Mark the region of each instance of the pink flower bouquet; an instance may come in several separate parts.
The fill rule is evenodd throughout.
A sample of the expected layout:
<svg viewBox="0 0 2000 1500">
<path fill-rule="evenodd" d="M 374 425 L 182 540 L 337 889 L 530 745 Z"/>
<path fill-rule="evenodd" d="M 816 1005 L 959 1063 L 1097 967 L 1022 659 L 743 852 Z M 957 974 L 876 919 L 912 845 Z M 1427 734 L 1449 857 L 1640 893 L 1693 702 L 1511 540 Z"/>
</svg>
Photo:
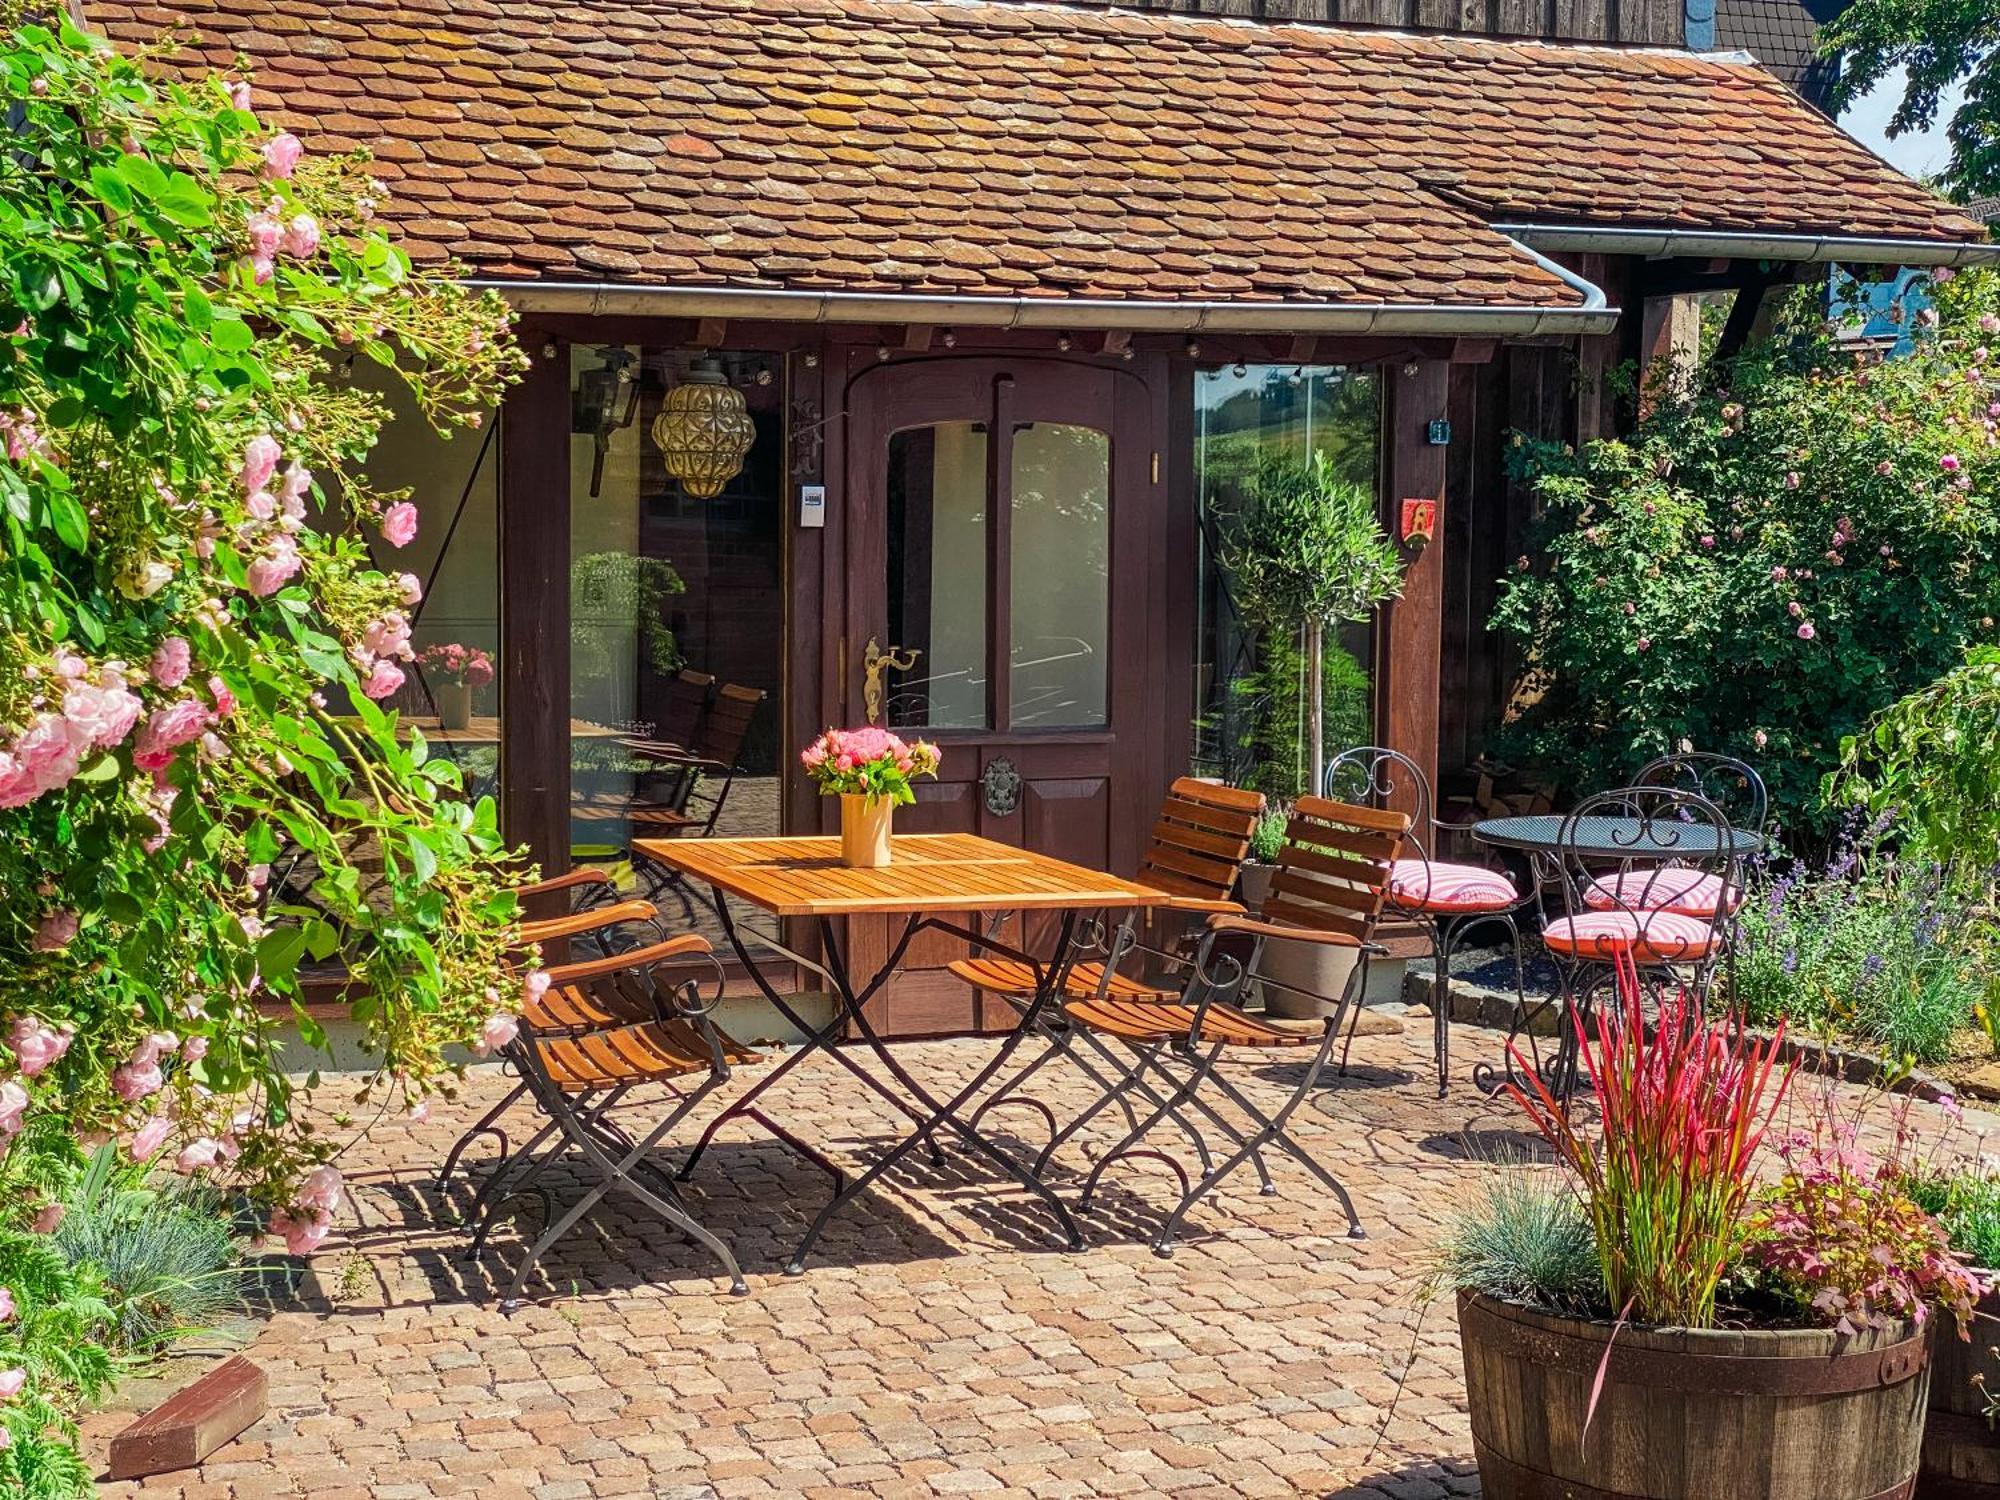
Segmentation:
<svg viewBox="0 0 2000 1500">
<path fill-rule="evenodd" d="M 882 798 L 896 805 L 915 802 L 911 781 L 918 776 L 935 776 L 942 757 L 936 745 L 922 740 L 907 743 L 885 729 L 868 726 L 850 730 L 828 729 L 801 752 L 801 762 L 823 795 L 864 795 L 871 805 Z"/>
<path fill-rule="evenodd" d="M 425 648 L 418 656 L 419 663 L 432 678 L 448 683 L 478 688 L 494 682 L 495 672 L 491 658 L 484 650 L 459 643 L 440 643 Z"/>
</svg>

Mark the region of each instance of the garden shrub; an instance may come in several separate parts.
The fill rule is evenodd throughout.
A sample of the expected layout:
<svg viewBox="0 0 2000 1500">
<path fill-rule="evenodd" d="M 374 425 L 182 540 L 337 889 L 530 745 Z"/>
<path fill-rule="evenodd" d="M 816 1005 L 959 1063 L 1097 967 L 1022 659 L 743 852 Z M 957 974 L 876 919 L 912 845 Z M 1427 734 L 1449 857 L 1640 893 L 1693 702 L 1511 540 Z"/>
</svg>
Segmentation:
<svg viewBox="0 0 2000 1500">
<path fill-rule="evenodd" d="M 1837 840 L 1831 862 L 1816 871 L 1797 861 L 1772 872 L 1743 908 L 1731 969 L 1735 997 L 1748 1021 L 1768 1027 L 1787 1017 L 1795 1028 L 1867 1043 L 1900 1062 L 1936 1063 L 1949 1057 L 1954 1034 L 1974 1023 L 1985 989 L 1977 897 L 1915 850 L 1897 858 L 1874 846 L 1878 828 Z"/>
<path fill-rule="evenodd" d="M 401 684 L 418 581 L 375 564 L 413 538 L 417 509 L 402 495 L 373 492 L 358 471 L 388 408 L 338 367 L 357 358 L 393 370 L 440 431 L 480 423 L 523 363 L 499 299 L 465 292 L 443 268 L 420 270 L 372 224 L 384 192 L 359 156 L 320 157 L 256 119 L 249 80 L 177 76 L 162 55 L 127 56 L 55 16 L 42 25 L 0 0 L 0 74 L 12 133 L 0 169 L 0 892 L 0 1309 L 0 1493 L 64 1494 L 86 1482 L 65 1445 L 67 1414 L 105 1378 L 113 1324 L 97 1266 L 67 1263 L 52 1243 L 84 1137 L 109 1140 L 120 1155 L 243 1192 L 295 1253 L 317 1245 L 342 1198 L 336 1149 L 280 1066 L 273 1033 L 308 958 L 346 969 L 355 1018 L 380 1061 L 361 1096 L 386 1113 L 451 1083 L 446 1044 L 505 1042 L 525 979 L 508 965 L 516 921 L 491 802 L 462 800 L 456 771 L 376 706 Z M 288 850 L 313 871 L 308 902 L 270 875 Z"/>
<path fill-rule="evenodd" d="M 1910 1177 L 1905 1186 L 1910 1198 L 1940 1221 L 1953 1249 L 1966 1257 L 1972 1265 L 1989 1270 L 2000 1268 L 2000 1173 L 1990 1170 L 1968 1170 L 1956 1172 L 1929 1171 Z"/>
<path fill-rule="evenodd" d="M 1680 387 L 1654 381 L 1651 405 L 1627 440 L 1593 442 L 1581 451 L 1516 438 L 1511 461 L 1534 486 L 1542 513 L 1519 566 L 1505 580 L 1493 624 L 1519 639 L 1542 693 L 1495 746 L 1571 791 L 1620 784 L 1650 757 L 1682 747 L 1742 756 L 1766 778 L 1780 819 L 1796 831 L 1824 831 L 1821 783 L 1840 761 L 1842 743 L 1887 706 L 1958 665 L 1968 647 L 1993 641 L 2000 572 L 1995 550 L 2000 465 L 1990 337 L 2000 344 L 2000 290 L 1989 273 L 1939 274 L 1913 353 L 1886 363 L 1840 350 L 1821 327 L 1799 328 Z"/>
<path fill-rule="evenodd" d="M 1492 1176 L 1475 1201 L 1458 1212 L 1433 1258 L 1429 1288 L 1470 1291 L 1571 1316 L 1595 1316 L 1609 1311 L 1591 1221 L 1575 1192 L 1567 1184 L 1515 1167 Z"/>
</svg>

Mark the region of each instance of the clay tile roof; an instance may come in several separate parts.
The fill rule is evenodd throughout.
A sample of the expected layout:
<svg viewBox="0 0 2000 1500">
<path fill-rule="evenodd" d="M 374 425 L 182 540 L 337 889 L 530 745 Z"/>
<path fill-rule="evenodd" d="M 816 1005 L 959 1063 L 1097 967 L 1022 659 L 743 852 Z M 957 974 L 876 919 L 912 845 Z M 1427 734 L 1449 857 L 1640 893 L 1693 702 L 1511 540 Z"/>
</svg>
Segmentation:
<svg viewBox="0 0 2000 1500">
<path fill-rule="evenodd" d="M 371 147 L 394 190 L 390 212 L 419 260 L 459 259 L 483 276 L 570 281 L 1132 299 L 1576 305 L 1577 291 L 1488 225 L 1504 222 L 1971 240 L 1979 226 L 1875 158 L 1753 64 L 1673 52 L 1408 35 L 1022 4 L 833 0 L 287 0 L 85 0 L 90 22 L 128 43 L 186 28 L 193 61 L 228 70 L 239 51 L 252 57 L 260 102 L 310 142 Z"/>
</svg>

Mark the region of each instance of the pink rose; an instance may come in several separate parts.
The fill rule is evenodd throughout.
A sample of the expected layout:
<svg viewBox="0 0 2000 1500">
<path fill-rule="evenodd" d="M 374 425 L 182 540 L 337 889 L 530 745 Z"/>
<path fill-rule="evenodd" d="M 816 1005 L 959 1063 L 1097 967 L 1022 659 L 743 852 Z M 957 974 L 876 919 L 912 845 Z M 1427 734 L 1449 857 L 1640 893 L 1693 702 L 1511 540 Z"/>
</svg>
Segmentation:
<svg viewBox="0 0 2000 1500">
<path fill-rule="evenodd" d="M 113 1071 L 112 1088 L 126 1103 L 135 1103 L 159 1091 L 164 1085 L 163 1073 L 158 1064 L 158 1049 L 149 1043 L 141 1046 L 128 1061 Z"/>
<path fill-rule="evenodd" d="M 222 1149 L 217 1141 L 207 1138 L 200 1138 L 190 1143 L 182 1149 L 175 1159 L 174 1168 L 177 1173 L 188 1175 L 214 1166 Z"/>
<path fill-rule="evenodd" d="M 330 1215 L 340 1204 L 343 1187 L 342 1174 L 330 1164 L 319 1164 L 306 1174 L 294 1198 L 294 1207 Z"/>
<path fill-rule="evenodd" d="M 0 1372 L 0 1400 L 10 1400 L 18 1396 L 25 1387 L 27 1378 L 25 1368 L 13 1367 Z"/>
<path fill-rule="evenodd" d="M 133 1135 L 128 1147 L 130 1158 L 135 1162 L 146 1162 L 152 1160 L 164 1146 L 173 1128 L 171 1120 L 167 1116 L 155 1115 L 150 1117 Z"/>
<path fill-rule="evenodd" d="M 368 677 L 362 685 L 362 693 L 371 699 L 378 700 L 388 698 L 404 685 L 405 673 L 391 661 L 378 660 L 373 665 Z"/>
<path fill-rule="evenodd" d="M 1784 484 L 1787 489 L 1796 489 L 1800 487 L 1802 477 L 1796 472 L 1788 472 L 1784 477 Z"/>
<path fill-rule="evenodd" d="M 406 1119 L 415 1125 L 427 1122 L 430 1116 L 430 1100 L 422 1099 L 411 1105 L 406 1112 Z"/>
<path fill-rule="evenodd" d="M 17 1081 L 10 1079 L 0 1083 L 0 1140 L 13 1135 L 21 1129 L 29 1103 L 29 1095 Z"/>
<path fill-rule="evenodd" d="M 72 739 L 80 752 L 89 748 L 110 748 L 122 742 L 131 731 L 143 707 L 139 698 L 122 686 L 95 686 L 85 683 L 71 688 L 63 697 L 63 713 Z"/>
<path fill-rule="evenodd" d="M 0 1287 L 0 1322 L 11 1320 L 16 1314 L 16 1305 L 9 1289 L 5 1287 Z"/>
<path fill-rule="evenodd" d="M 45 1205 L 38 1213 L 31 1225 L 31 1232 L 45 1235 L 54 1233 L 60 1226 L 66 1214 L 66 1205 L 57 1202 Z"/>
<path fill-rule="evenodd" d="M 56 952 L 64 949 L 76 938 L 79 928 L 78 914 L 72 910 L 59 908 L 50 911 L 42 917 L 31 943 L 32 950 L 39 952 Z"/>
<path fill-rule="evenodd" d="M 1636 642 L 1636 647 L 1638 651 L 1645 652 L 1649 650 L 1652 643 L 1649 637 L 1640 636 Z"/>
<path fill-rule="evenodd" d="M 1952 454 L 1947 454 L 1940 457 L 1939 464 L 1940 469 L 1947 473 L 1957 473 L 1961 466 L 1959 458 Z"/>
<path fill-rule="evenodd" d="M 301 212 L 293 216 L 286 224 L 283 236 L 282 247 L 286 253 L 298 259 L 308 259 L 317 253 L 321 242 L 321 229 L 315 218 L 308 213 Z"/>
<path fill-rule="evenodd" d="M 196 699 L 183 699 L 153 713 L 141 727 L 134 743 L 134 764 L 141 769 L 154 770 L 163 768 L 171 763 L 176 748 L 200 737 L 207 729 L 211 720 L 211 713 Z"/>
<path fill-rule="evenodd" d="M 80 753 L 65 720 L 50 712 L 38 716 L 15 741 L 12 753 L 34 779 L 38 793 L 62 787 L 75 775 L 80 765 Z"/>
<path fill-rule="evenodd" d="M 246 501 L 246 508 L 251 516 L 258 521 L 270 521 L 277 515 L 278 505 L 274 496 L 268 491 L 260 490 L 249 495 Z"/>
<path fill-rule="evenodd" d="M 66 1052 L 73 1037 L 73 1031 L 69 1027 L 54 1028 L 36 1018 L 23 1016 L 15 1019 L 8 1033 L 7 1042 L 22 1076 L 35 1077 L 55 1064 Z"/>
<path fill-rule="evenodd" d="M 247 496 L 265 490 L 274 474 L 281 451 L 279 443 L 268 434 L 258 434 L 245 445 L 244 464 L 238 478 Z"/>
<path fill-rule="evenodd" d="M 302 1257 L 312 1254 L 324 1239 L 331 1226 L 331 1216 L 327 1214 L 305 1214 L 299 1215 L 280 1209 L 273 1210 L 269 1217 L 269 1231 L 282 1237 L 288 1253 Z"/>
<path fill-rule="evenodd" d="M 302 143 L 290 132 L 283 132 L 268 140 L 263 149 L 266 176 L 276 179 L 287 179 L 291 177 L 303 153 Z"/>
<path fill-rule="evenodd" d="M 413 606 L 419 603 L 423 596 L 423 585 L 416 575 L 407 572 L 397 575 L 396 582 L 401 592 L 403 603 L 407 606 Z"/>
<path fill-rule="evenodd" d="M 532 1005 L 539 1003 L 547 993 L 551 981 L 549 973 L 544 970 L 534 970 L 526 975 L 523 982 L 523 990 L 526 1003 Z"/>
<path fill-rule="evenodd" d="M 251 107 L 251 86 L 248 81 L 232 80 L 225 85 L 232 108 L 242 111 L 249 111 Z"/>
<path fill-rule="evenodd" d="M 150 670 L 153 681 L 161 688 L 170 689 L 177 687 L 187 678 L 191 669 L 191 649 L 186 639 L 176 636 L 165 639 L 155 651 L 150 663 Z"/>
<path fill-rule="evenodd" d="M 192 1063 L 197 1062 L 204 1058 L 210 1046 L 210 1039 L 205 1036 L 198 1035 L 187 1038 L 181 1047 L 181 1055 L 186 1062 Z"/>
<path fill-rule="evenodd" d="M 383 514 L 381 527 L 384 538 L 393 546 L 400 547 L 406 546 L 416 538 L 419 525 L 419 514 L 415 505 L 407 500 L 388 505 Z"/>
<path fill-rule="evenodd" d="M 0 809 L 22 806 L 36 798 L 42 789 L 36 777 L 25 764 L 8 751 L 0 751 Z"/>
<path fill-rule="evenodd" d="M 511 1044 L 517 1038 L 519 1027 L 518 1017 L 495 1013 L 483 1023 L 479 1037 L 472 1048 L 478 1056 L 485 1057 L 490 1056 Z"/>
<path fill-rule="evenodd" d="M 1816 630 L 1810 622 L 1805 622 L 1798 626 L 1796 634 L 1799 639 L 1809 641 L 1815 638 Z"/>
<path fill-rule="evenodd" d="M 406 617 L 397 611 L 391 611 L 369 623 L 363 631 L 362 644 L 371 655 L 378 657 L 395 657 L 406 653 L 410 636 L 410 628 Z"/>
<path fill-rule="evenodd" d="M 273 539 L 266 550 L 248 565 L 246 583 L 251 593 L 258 597 L 267 597 L 282 588 L 302 568 L 302 559 L 296 544 L 289 536 L 280 535 Z"/>
</svg>

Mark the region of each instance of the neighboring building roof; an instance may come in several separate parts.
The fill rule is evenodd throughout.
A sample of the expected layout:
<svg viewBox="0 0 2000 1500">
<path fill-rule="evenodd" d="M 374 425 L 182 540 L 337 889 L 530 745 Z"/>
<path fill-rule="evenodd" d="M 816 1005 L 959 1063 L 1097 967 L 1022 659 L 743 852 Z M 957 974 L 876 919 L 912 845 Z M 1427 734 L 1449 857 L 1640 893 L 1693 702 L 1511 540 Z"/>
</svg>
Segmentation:
<svg viewBox="0 0 2000 1500">
<path fill-rule="evenodd" d="M 1578 290 L 1486 223 L 1500 221 L 1968 240 L 1977 226 L 1877 159 L 1755 66 L 1672 51 L 1491 41 L 1020 4 L 786 0 L 599 0 L 587 6 L 513 0 L 85 0 L 88 19 L 124 42 L 150 40 L 176 25 L 200 30 L 200 59 L 221 70 L 250 55 L 261 102 L 321 150 L 371 147 L 395 190 L 390 213 L 417 259 L 457 257 L 485 276 L 679 285 L 1006 296 L 1575 306 Z"/>
<path fill-rule="evenodd" d="M 1833 61 L 1819 58 L 1816 51 L 1816 29 L 1845 11 L 1852 0 L 1715 0 L 1715 44 L 1719 49 L 1745 51 L 1816 106 L 1823 107 L 1839 68 Z"/>
<path fill-rule="evenodd" d="M 1962 205 L 1962 211 L 1969 217 L 1988 225 L 2000 224 L 2000 194 L 1974 199 Z"/>
</svg>

